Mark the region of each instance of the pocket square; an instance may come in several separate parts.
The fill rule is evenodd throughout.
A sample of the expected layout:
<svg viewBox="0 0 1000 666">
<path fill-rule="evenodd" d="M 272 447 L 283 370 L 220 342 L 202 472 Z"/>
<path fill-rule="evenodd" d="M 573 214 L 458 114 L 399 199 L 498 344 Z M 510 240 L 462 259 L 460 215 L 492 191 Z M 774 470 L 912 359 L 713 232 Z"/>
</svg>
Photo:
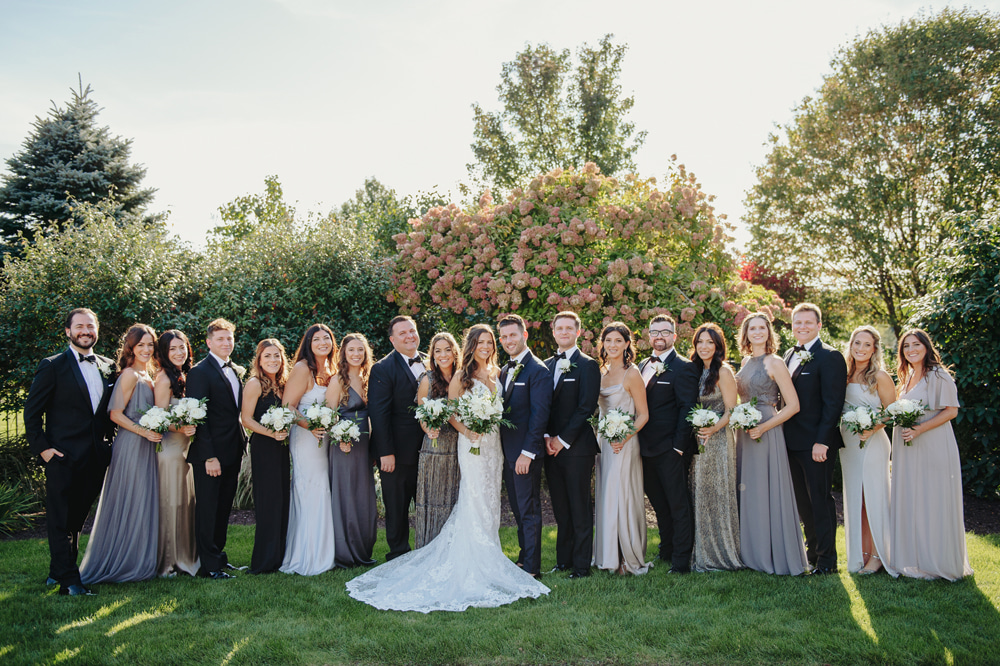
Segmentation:
<svg viewBox="0 0 1000 666">
<path fill-rule="evenodd" d="M 563 379 L 563 381 L 568 383 L 569 382 L 573 382 L 577 381 L 573 378 L 567 378 Z"/>
<path fill-rule="evenodd" d="M 811 374 L 808 372 L 800 372 L 800 376 L 805 376 Z"/>
<path fill-rule="evenodd" d="M 515 382 L 514 385 L 517 386 L 524 386 L 527 385 L 523 382 Z"/>
<path fill-rule="evenodd" d="M 671 385 L 671 382 L 667 381 L 657 381 L 656 384 L 663 385 Z"/>
</svg>

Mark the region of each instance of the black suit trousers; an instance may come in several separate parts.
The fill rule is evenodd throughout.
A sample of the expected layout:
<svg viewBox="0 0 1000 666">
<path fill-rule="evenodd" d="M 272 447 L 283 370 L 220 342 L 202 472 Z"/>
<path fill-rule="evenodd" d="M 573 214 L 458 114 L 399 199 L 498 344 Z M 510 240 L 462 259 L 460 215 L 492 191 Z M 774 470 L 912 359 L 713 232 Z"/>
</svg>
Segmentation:
<svg viewBox="0 0 1000 666">
<path fill-rule="evenodd" d="M 195 521 L 196 542 L 202 572 L 211 572 L 220 571 L 229 563 L 225 551 L 229 518 L 236 493 L 241 461 L 222 466 L 221 476 L 211 477 L 206 472 L 204 462 L 192 462 L 196 498 Z"/>
<path fill-rule="evenodd" d="M 386 557 L 387 562 L 409 551 L 410 551 L 409 534 L 409 508 L 416 496 L 418 464 L 398 464 L 398 458 L 393 473 L 380 472 L 382 494 L 385 507 L 386 539 L 390 550 Z"/>
<path fill-rule="evenodd" d="M 694 519 L 688 483 L 688 456 L 682 456 L 672 449 L 655 456 L 643 456 L 644 489 L 656 516 L 660 537 L 660 554 L 665 559 L 670 559 L 673 567 L 689 568 L 694 538 Z"/>
<path fill-rule="evenodd" d="M 834 450 L 830 448 L 826 462 L 817 462 L 812 459 L 812 450 L 788 451 L 789 463 L 798 512 L 805 534 L 808 561 L 815 566 L 833 569 L 837 565 L 836 542 L 836 507 L 831 488 L 834 464 L 833 460 Z"/>
<path fill-rule="evenodd" d="M 556 545 L 556 561 L 558 566 L 567 568 L 571 567 L 575 572 L 584 573 L 589 571 L 593 557 L 594 506 L 591 490 L 596 457 L 592 455 L 572 456 L 564 451 L 555 456 L 546 456 L 544 463 L 553 510 L 558 527 Z"/>
<path fill-rule="evenodd" d="M 45 465 L 46 479 L 46 510 L 47 532 L 50 554 L 49 576 L 65 586 L 81 583 L 77 564 L 79 535 L 92 506 L 102 489 L 108 462 L 106 457 L 93 450 L 76 462 L 55 456 Z"/>
<path fill-rule="evenodd" d="M 513 462 L 505 458 L 503 474 L 509 502 L 517 524 L 518 541 L 520 550 L 517 561 L 528 574 L 540 574 L 542 519 L 540 493 L 542 461 L 536 459 L 531 462 L 528 473 L 521 475 L 515 473 L 516 458 Z"/>
</svg>

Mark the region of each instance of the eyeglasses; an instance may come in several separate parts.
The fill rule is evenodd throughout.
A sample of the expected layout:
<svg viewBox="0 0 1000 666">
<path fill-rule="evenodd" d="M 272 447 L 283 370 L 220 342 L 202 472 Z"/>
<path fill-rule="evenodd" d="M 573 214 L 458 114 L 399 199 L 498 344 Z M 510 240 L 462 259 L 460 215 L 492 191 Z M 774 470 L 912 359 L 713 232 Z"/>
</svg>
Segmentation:
<svg viewBox="0 0 1000 666">
<path fill-rule="evenodd" d="M 666 337 L 674 334 L 674 330 L 649 330 L 649 337 L 653 338 L 660 337 Z"/>
</svg>

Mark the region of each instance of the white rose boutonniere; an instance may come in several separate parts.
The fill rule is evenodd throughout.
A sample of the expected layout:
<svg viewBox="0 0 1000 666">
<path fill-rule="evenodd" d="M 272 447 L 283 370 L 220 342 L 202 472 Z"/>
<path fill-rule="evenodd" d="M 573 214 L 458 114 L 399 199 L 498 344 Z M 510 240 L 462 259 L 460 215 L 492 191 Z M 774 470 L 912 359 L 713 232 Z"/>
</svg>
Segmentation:
<svg viewBox="0 0 1000 666">
<path fill-rule="evenodd" d="M 813 354 L 805 350 L 802 350 L 794 352 L 795 359 L 796 357 L 801 365 L 805 365 L 813 359 Z"/>
<path fill-rule="evenodd" d="M 97 366 L 99 371 L 101 375 L 104 379 L 110 379 L 113 374 L 113 367 L 109 364 L 103 364 L 98 362 Z"/>
<path fill-rule="evenodd" d="M 243 380 L 246 373 L 246 368 L 233 364 L 232 368 L 241 382 Z"/>
<path fill-rule="evenodd" d="M 571 369 L 576 367 L 576 364 L 572 363 L 569 359 L 564 358 L 559 360 L 557 364 L 557 368 L 560 373 L 564 374 L 570 371 Z"/>
<path fill-rule="evenodd" d="M 655 376 L 659 376 L 668 369 L 663 362 L 659 361 L 654 361 L 652 364 Z"/>
</svg>

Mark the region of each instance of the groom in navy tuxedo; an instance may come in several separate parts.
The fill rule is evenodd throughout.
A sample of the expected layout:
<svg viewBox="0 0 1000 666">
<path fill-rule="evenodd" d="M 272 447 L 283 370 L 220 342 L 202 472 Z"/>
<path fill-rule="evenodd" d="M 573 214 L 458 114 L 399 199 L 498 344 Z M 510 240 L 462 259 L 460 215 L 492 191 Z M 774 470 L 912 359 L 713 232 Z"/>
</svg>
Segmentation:
<svg viewBox="0 0 1000 666">
<path fill-rule="evenodd" d="M 528 335 L 524 321 L 520 316 L 512 314 L 500 319 L 498 326 L 501 344 L 511 359 L 501 372 L 499 379 L 501 388 L 504 392 L 504 418 L 513 423 L 513 428 L 502 426 L 500 432 L 504 458 L 504 479 L 509 501 L 517 523 L 520 552 L 516 563 L 536 578 L 540 576 L 542 518 L 540 492 L 541 471 L 546 447 L 545 438 L 553 390 L 551 375 L 546 367 L 526 346 Z"/>
<path fill-rule="evenodd" d="M 40 361 L 23 410 L 26 434 L 31 451 L 42 459 L 46 474 L 46 514 L 50 559 L 48 584 L 60 584 L 59 594 L 74 596 L 94 594 L 82 584 L 77 563 L 79 534 L 93 504 L 100 493 L 110 457 L 110 445 L 114 430 L 107 411 L 116 373 L 115 362 L 92 352 L 98 337 L 99 323 L 94 312 L 84 307 L 70 311 L 65 324 L 65 333 L 69 341 L 69 350 Z"/>
</svg>

